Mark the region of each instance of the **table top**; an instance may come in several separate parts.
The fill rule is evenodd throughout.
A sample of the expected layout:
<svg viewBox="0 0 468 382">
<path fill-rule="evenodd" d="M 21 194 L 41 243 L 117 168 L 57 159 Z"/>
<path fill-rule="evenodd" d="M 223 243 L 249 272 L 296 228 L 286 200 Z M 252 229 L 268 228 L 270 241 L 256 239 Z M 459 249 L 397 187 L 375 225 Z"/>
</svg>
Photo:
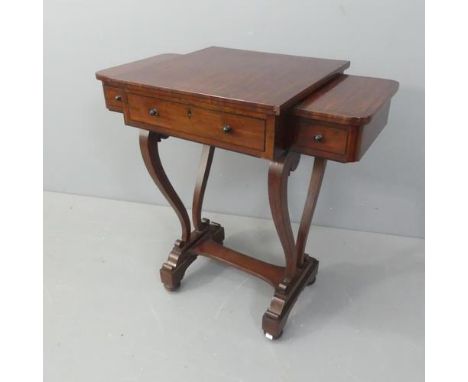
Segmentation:
<svg viewBox="0 0 468 382">
<path fill-rule="evenodd" d="M 175 94 L 194 96 L 221 103 L 227 101 L 247 107 L 253 107 L 278 114 L 307 96 L 334 76 L 344 71 L 350 65 L 349 61 L 324 59 L 215 47 L 211 47 L 187 54 L 174 56 L 169 59 L 157 62 L 151 58 L 97 72 L 96 77 L 101 80 L 113 81 Z"/>
</svg>

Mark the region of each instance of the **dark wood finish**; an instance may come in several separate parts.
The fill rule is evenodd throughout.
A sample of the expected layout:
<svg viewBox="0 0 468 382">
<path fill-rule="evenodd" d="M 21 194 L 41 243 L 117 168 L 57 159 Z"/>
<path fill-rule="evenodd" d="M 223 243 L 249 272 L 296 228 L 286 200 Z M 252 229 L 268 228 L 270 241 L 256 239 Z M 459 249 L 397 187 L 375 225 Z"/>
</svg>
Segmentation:
<svg viewBox="0 0 468 382">
<path fill-rule="evenodd" d="M 322 59 L 251 51 L 218 47 L 211 47 L 175 57 L 157 64 L 145 64 L 140 61 L 138 67 L 128 66 L 124 68 L 101 71 L 96 74 L 97 78 L 104 81 L 117 81 L 131 87 L 149 90 L 156 90 L 181 97 L 188 96 L 204 100 L 210 103 L 222 105 L 226 103 L 238 107 L 257 109 L 276 114 L 292 105 L 337 74 L 349 67 L 349 61 Z"/>
<path fill-rule="evenodd" d="M 222 243 L 224 239 L 224 229 L 218 224 L 207 220 L 204 225 L 202 230 L 192 232 L 189 241 L 185 242 L 178 240 L 177 239 L 167 259 L 163 264 L 160 270 L 160 274 L 161 280 L 165 288 L 169 291 L 174 291 L 178 289 L 187 269 L 193 262 L 198 255 L 192 251 L 192 248 L 200 242 L 207 240 L 212 240 L 213 242 Z"/>
<path fill-rule="evenodd" d="M 292 109 L 290 123 L 295 131 L 291 134 L 292 140 L 292 149 L 307 155 L 318 156 L 341 162 L 352 162 L 360 160 L 375 139 L 385 126 L 387 122 L 391 98 L 399 88 L 396 81 L 375 78 L 356 76 L 342 75 L 329 82 Z M 313 139 L 318 134 L 322 134 L 324 138 L 319 143 Z"/>
<path fill-rule="evenodd" d="M 302 267 L 304 262 L 304 253 L 312 219 L 318 199 L 327 162 L 327 160 L 322 158 L 315 158 L 311 176 L 306 200 L 298 231 L 296 243 L 297 263 L 298 267 Z"/>
<path fill-rule="evenodd" d="M 386 125 L 391 99 L 399 85 L 394 81 L 341 74 L 349 65 L 348 61 L 326 60 L 212 47 L 185 55 L 170 54 L 157 56 L 97 72 L 96 77 L 102 81 L 107 108 L 124 114 L 125 123 L 146 130 L 140 137 L 140 147 L 145 164 L 151 176 L 178 216 L 182 232 L 160 270 L 161 279 L 167 290 L 177 290 L 190 264 L 200 255 L 215 259 L 267 281 L 276 289 L 269 307 L 263 316 L 262 326 L 267 338 L 274 339 L 280 337 L 289 315 L 298 297 L 305 287 L 315 282 L 319 261 L 304 253 L 311 224 L 328 159 L 343 162 L 358 161 Z M 285 266 L 274 265 L 248 256 L 223 246 L 224 229 L 218 224 L 202 218 L 202 206 L 215 148 L 226 149 L 271 160 L 268 175 L 268 193 L 272 215 L 285 257 Z M 158 143 L 168 135 L 205 144 L 203 148 L 192 203 L 192 232 L 188 213 L 165 174 L 158 152 Z M 303 212 L 296 241 L 293 234 L 288 208 L 287 191 L 289 175 L 298 165 L 301 154 L 314 155 L 315 159 Z"/>
<path fill-rule="evenodd" d="M 201 208 L 203 201 L 204 192 L 209 173 L 214 148 L 208 147 L 202 154 L 202 159 L 199 171 L 200 174 L 195 191 L 194 198 L 194 219 L 195 230 L 191 234 L 189 217 L 185 207 L 172 186 L 166 175 L 161 162 L 158 149 L 158 144 L 161 140 L 161 136 L 153 132 L 149 132 L 142 131 L 140 135 L 140 147 L 146 168 L 161 192 L 175 211 L 181 224 L 182 231 L 181 240 L 177 240 L 167 260 L 163 265 L 160 271 L 162 281 L 167 290 L 173 291 L 178 288 L 188 266 L 196 259 L 196 255 L 190 251 L 190 248 L 201 240 L 209 238 L 217 242 L 222 242 L 224 239 L 224 230 L 219 224 L 215 223 L 210 224 L 209 220 L 201 221 Z"/>
<path fill-rule="evenodd" d="M 179 288 L 185 272 L 198 255 L 203 255 L 233 266 L 268 282 L 275 287 L 275 294 L 270 305 L 263 318 L 263 329 L 268 338 L 275 339 L 280 336 L 294 303 L 304 287 L 314 281 L 318 268 L 318 261 L 303 253 L 320 188 L 326 161 L 321 159 L 315 161 L 304 211 L 296 243 L 293 236 L 287 203 L 287 183 L 290 173 L 298 167 L 300 155 L 294 152 L 290 152 L 279 160 L 270 164 L 268 180 L 270 203 L 274 222 L 285 254 L 286 267 L 266 263 L 223 246 L 224 230 L 220 225 L 201 218 L 201 212 L 204 195 L 214 153 L 214 147 L 204 145 L 194 195 L 192 217 L 195 230 L 189 234 L 190 224 L 187 212 L 166 176 L 159 157 L 158 144 L 162 137 L 153 132 L 141 132 L 140 145 L 144 161 L 150 174 L 160 190 L 175 210 L 182 226 L 182 240 L 177 240 L 166 261 L 160 271 L 162 282 L 167 290 L 173 291 Z"/>
<path fill-rule="evenodd" d="M 272 299 L 269 307 L 263 316 L 262 323 L 262 327 L 267 338 L 272 340 L 277 339 L 281 336 L 288 317 L 297 299 L 304 288 L 314 282 L 318 271 L 318 267 L 319 263 L 316 259 L 304 254 L 304 263 L 302 268 L 299 268 L 295 278 L 287 284 L 281 283 L 276 287 L 274 296 Z"/>
<path fill-rule="evenodd" d="M 295 148 L 300 149 L 296 151 L 302 152 L 302 150 L 314 150 L 323 153 L 325 157 L 327 154 L 331 155 L 335 154 L 339 156 L 345 155 L 348 147 L 348 142 L 350 133 L 348 129 L 338 127 L 324 123 L 310 123 L 309 121 L 305 122 L 299 120 L 293 125 L 297 127 L 295 139 Z"/>
<path fill-rule="evenodd" d="M 165 53 L 167 54 L 160 54 L 155 56 L 113 67 L 96 72 L 96 78 L 104 82 L 105 83 L 109 83 L 115 86 L 122 86 L 121 76 L 127 75 L 129 71 L 130 72 L 139 71 L 144 69 L 147 70 L 162 62 L 167 61 L 181 55 L 179 54 Z"/>
<path fill-rule="evenodd" d="M 272 117 L 258 106 L 246 110 L 244 105 L 232 105 L 225 101 L 221 105 L 192 96 L 182 96 L 154 88 L 131 86 L 124 79 L 144 69 L 146 73 L 159 72 L 159 63 L 165 62 L 168 67 L 175 63 L 174 59 L 182 55 L 168 54 L 158 56 L 98 72 L 97 77 L 103 81 L 106 105 L 110 110 L 122 112 L 126 110 L 126 124 L 230 150 L 268 159 L 279 159 L 288 148 L 303 154 L 321 157 L 340 162 L 352 162 L 360 160 L 364 154 L 385 126 L 387 122 L 391 98 L 398 89 L 398 83 L 391 80 L 338 74 L 291 109 L 288 117 Z M 151 117 L 148 113 L 151 105 L 160 107 L 160 115 Z M 236 125 L 230 133 L 224 134 L 221 130 L 225 124 Z M 323 136 L 320 141 L 315 140 L 316 136 Z M 120 101 L 114 98 L 121 97 Z"/>
<path fill-rule="evenodd" d="M 113 78 L 120 78 L 118 77 L 130 69 L 133 70 L 138 70 L 146 66 L 152 66 L 180 55 L 176 54 L 162 54 L 153 57 L 114 67 L 96 73 L 96 76 L 99 80 L 101 76 L 107 78 L 103 83 L 103 87 L 106 105 L 109 110 L 123 113 L 123 106 L 125 98 L 125 91 L 122 82 L 118 80 L 113 80 Z M 117 96 L 120 96 L 120 99 L 116 99 Z"/>
<path fill-rule="evenodd" d="M 213 146 L 204 145 L 202 151 L 201 161 L 200 162 L 199 171 L 194 192 L 192 208 L 192 220 L 195 230 L 199 231 L 203 230 L 204 225 L 201 216 L 202 207 L 207 183 L 210 171 L 215 149 Z"/>
<path fill-rule="evenodd" d="M 356 143 L 355 148 L 354 155 L 350 156 L 352 159 L 352 161 L 359 161 L 386 125 L 387 124 L 390 106 L 390 100 L 385 104 L 384 104 L 380 110 L 376 113 L 368 124 L 360 126 L 356 134 Z"/>
<path fill-rule="evenodd" d="M 212 240 L 206 240 L 201 242 L 192 248 L 192 252 L 201 255 L 218 260 L 226 264 L 233 266 L 250 274 L 260 278 L 269 283 L 275 287 L 279 284 L 284 277 L 285 268 L 277 265 L 270 264 L 243 254 L 228 248 Z"/>
<path fill-rule="evenodd" d="M 213 47 L 183 55 L 172 56 L 161 61 L 153 58 L 97 72 L 96 76 L 106 86 L 115 86 L 123 91 L 125 122 L 129 125 L 177 137 L 269 159 L 273 159 L 282 155 L 281 142 L 277 142 L 276 132 L 281 129 L 285 119 L 277 117 L 299 100 L 308 95 L 334 77 L 342 73 L 349 65 L 349 61 L 331 60 Z M 150 108 L 161 110 L 158 115 L 147 115 Z M 230 125 L 233 129 L 225 135 L 222 130 L 225 125 Z M 192 117 L 186 118 L 190 109 Z"/>
<path fill-rule="evenodd" d="M 109 110 L 119 112 L 123 112 L 123 101 L 124 93 L 121 88 L 112 86 L 104 85 L 103 87 L 106 105 Z"/>
<path fill-rule="evenodd" d="M 287 189 L 288 179 L 290 172 L 295 170 L 299 163 L 300 155 L 291 151 L 277 162 L 271 162 L 268 174 L 268 185 L 269 199 L 273 220 L 285 254 L 286 262 L 285 278 L 291 281 L 296 273 L 297 265 L 297 255 L 295 245 L 294 237 L 291 225 L 288 207 Z"/>
<path fill-rule="evenodd" d="M 294 108 L 294 115 L 303 117 L 314 120 L 323 121 L 345 125 L 355 125 L 360 126 L 369 123 L 373 117 L 388 101 L 396 92 L 398 88 L 398 82 L 391 80 L 360 76 L 342 75 L 337 77 L 312 94 Z"/>
<path fill-rule="evenodd" d="M 142 131 L 139 140 L 141 153 L 146 167 L 153 180 L 166 199 L 175 211 L 180 221 L 182 233 L 181 238 L 182 242 L 188 242 L 190 238 L 190 220 L 187 212 L 183 204 L 166 175 L 160 159 L 158 148 L 158 144 L 161 140 L 161 136 L 155 133 Z"/>
<path fill-rule="evenodd" d="M 167 129 L 174 133 L 179 133 L 188 139 L 197 141 L 198 136 L 215 144 L 223 143 L 228 146 L 244 147 L 261 152 L 265 150 L 265 120 L 237 115 L 236 114 L 216 112 L 179 103 L 165 101 L 152 97 L 146 97 L 129 93 L 127 97 L 126 120 L 128 124 L 138 122 Z"/>
<path fill-rule="evenodd" d="M 303 213 L 296 242 L 294 238 L 289 215 L 287 194 L 288 178 L 291 172 L 297 168 L 300 155 L 292 151 L 279 160 L 270 164 L 268 177 L 269 200 L 274 223 L 281 242 L 286 260 L 286 266 L 283 278 L 275 287 L 275 294 L 268 309 L 263 317 L 263 329 L 268 338 L 275 339 L 280 337 L 289 314 L 297 298 L 305 286 L 314 282 L 318 267 L 318 261 L 304 253 L 311 222 L 319 194 L 326 165 L 326 160 L 321 158 L 315 160 Z"/>
</svg>

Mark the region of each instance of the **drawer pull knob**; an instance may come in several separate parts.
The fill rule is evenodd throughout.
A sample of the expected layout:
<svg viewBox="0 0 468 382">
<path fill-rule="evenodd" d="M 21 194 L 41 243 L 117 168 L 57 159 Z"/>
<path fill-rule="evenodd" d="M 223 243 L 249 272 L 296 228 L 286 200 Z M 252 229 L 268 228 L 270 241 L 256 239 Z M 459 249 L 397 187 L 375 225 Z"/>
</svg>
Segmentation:
<svg viewBox="0 0 468 382">
<path fill-rule="evenodd" d="M 117 101 L 121 101 L 122 100 L 122 96 L 121 95 L 117 95 L 113 98 Z"/>
<path fill-rule="evenodd" d="M 225 124 L 222 129 L 225 134 L 227 134 L 231 132 L 232 131 L 232 127 L 229 125 Z"/>
<path fill-rule="evenodd" d="M 318 134 L 314 136 L 314 141 L 317 142 L 322 142 L 323 140 L 323 136 L 322 134 Z"/>
<path fill-rule="evenodd" d="M 156 108 L 153 108 L 149 109 L 149 115 L 154 116 L 158 116 L 159 114 L 158 110 Z"/>
<path fill-rule="evenodd" d="M 192 117 L 192 113 L 191 109 L 188 109 L 187 112 L 187 117 L 190 119 Z"/>
</svg>

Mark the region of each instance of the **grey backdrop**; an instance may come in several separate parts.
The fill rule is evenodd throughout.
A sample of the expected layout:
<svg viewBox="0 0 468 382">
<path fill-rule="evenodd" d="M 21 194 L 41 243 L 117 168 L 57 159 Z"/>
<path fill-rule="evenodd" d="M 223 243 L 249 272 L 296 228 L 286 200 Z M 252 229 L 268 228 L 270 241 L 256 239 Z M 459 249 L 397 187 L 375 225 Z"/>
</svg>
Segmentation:
<svg viewBox="0 0 468 382">
<path fill-rule="evenodd" d="M 329 163 L 314 223 L 323 225 L 412 236 L 424 235 L 424 0 L 385 0 L 230 1 L 200 0 L 195 1 L 115 0 L 46 0 L 44 8 L 44 188 L 48 190 L 159 204 L 167 204 L 151 182 L 140 157 L 136 129 L 123 126 L 122 116 L 105 110 L 101 86 L 94 76 L 96 70 L 165 52 L 185 53 L 213 45 L 290 54 L 351 60 L 348 73 L 394 79 L 400 82 L 400 89 L 393 101 L 388 126 L 358 164 Z M 207 190 L 205 210 L 270 218 L 266 184 L 267 162 L 217 149 Z M 195 172 L 200 152 L 200 145 L 176 139 L 168 139 L 162 146 L 162 157 L 170 177 L 185 203 L 190 206 Z M 290 209 L 293 220 L 298 220 L 302 209 L 313 159 L 304 156 L 297 171 L 290 178 Z"/>
</svg>

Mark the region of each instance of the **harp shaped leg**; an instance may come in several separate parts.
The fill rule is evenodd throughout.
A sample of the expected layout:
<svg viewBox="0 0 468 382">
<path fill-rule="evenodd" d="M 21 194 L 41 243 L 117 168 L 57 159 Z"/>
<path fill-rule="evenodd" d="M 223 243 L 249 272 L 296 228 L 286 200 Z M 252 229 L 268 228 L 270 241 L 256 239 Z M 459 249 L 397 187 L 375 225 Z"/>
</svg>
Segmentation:
<svg viewBox="0 0 468 382">
<path fill-rule="evenodd" d="M 144 131 L 142 130 L 139 138 L 140 148 L 145 165 L 151 177 L 163 195 L 175 211 L 181 225 L 181 242 L 184 243 L 188 242 L 190 238 L 190 220 L 186 209 L 169 180 L 163 168 L 159 154 L 158 145 L 159 143 L 164 137 L 156 133 Z"/>
<path fill-rule="evenodd" d="M 199 168 L 199 172 L 197 177 L 196 184 L 194 191 L 192 207 L 192 220 L 194 227 L 196 231 L 202 231 L 206 226 L 209 221 L 201 218 L 201 214 L 205 191 L 213 159 L 214 151 L 215 148 L 213 146 L 203 145 L 201 158 Z"/>
<path fill-rule="evenodd" d="M 181 226 L 181 239 L 176 241 L 173 248 L 164 264 L 160 270 L 161 280 L 167 290 L 172 291 L 178 289 L 186 270 L 191 263 L 196 259 L 196 255 L 190 251 L 191 247 L 203 239 L 208 237 L 218 242 L 224 241 L 224 230 L 219 224 L 213 223 L 210 224 L 207 220 L 202 221 L 201 217 L 201 210 L 203 199 L 212 159 L 214 149 L 208 146 L 204 146 L 194 196 L 194 210 L 193 214 L 195 230 L 191 232 L 190 220 L 186 209 L 170 182 L 163 168 L 159 154 L 158 147 L 159 142 L 165 137 L 153 132 L 142 131 L 140 135 L 140 148 L 145 165 L 150 175 L 161 192 L 175 211 Z"/>
<path fill-rule="evenodd" d="M 307 196 L 298 234 L 297 240 L 294 239 L 288 208 L 287 194 L 288 178 L 291 172 L 296 169 L 299 162 L 299 153 L 290 152 L 279 160 L 270 164 L 268 175 L 268 185 L 270 206 L 274 223 L 283 248 L 286 261 L 286 265 L 283 279 L 276 287 L 270 306 L 263 317 L 262 324 L 266 337 L 270 339 L 280 338 L 290 312 L 299 295 L 306 285 L 314 282 L 318 268 L 318 261 L 304 253 L 311 222 L 317 201 L 326 165 L 326 160 L 321 158 L 315 159 Z"/>
<path fill-rule="evenodd" d="M 296 273 L 297 263 L 297 255 L 294 237 L 291 225 L 288 206 L 287 190 L 288 184 L 288 178 L 291 172 L 297 168 L 301 155 L 294 152 L 290 152 L 278 162 L 271 162 L 268 174 L 268 185 L 269 201 L 273 219 L 286 259 L 285 282 L 290 282 Z"/>
<path fill-rule="evenodd" d="M 209 176 L 215 148 L 213 146 L 203 145 L 196 183 L 193 196 L 192 209 L 192 219 L 194 230 L 192 233 L 193 238 L 191 239 L 190 248 L 192 248 L 203 241 L 210 239 L 216 243 L 221 244 L 224 240 L 224 228 L 219 224 L 214 222 L 210 222 L 209 219 L 201 218 L 203 202 L 207 183 Z"/>
<path fill-rule="evenodd" d="M 313 216 L 318 199 L 327 163 L 327 160 L 322 158 L 315 158 L 307 195 L 305 204 L 298 232 L 296 244 L 296 248 L 298 267 L 302 267 L 304 263 L 304 253 Z"/>
</svg>

